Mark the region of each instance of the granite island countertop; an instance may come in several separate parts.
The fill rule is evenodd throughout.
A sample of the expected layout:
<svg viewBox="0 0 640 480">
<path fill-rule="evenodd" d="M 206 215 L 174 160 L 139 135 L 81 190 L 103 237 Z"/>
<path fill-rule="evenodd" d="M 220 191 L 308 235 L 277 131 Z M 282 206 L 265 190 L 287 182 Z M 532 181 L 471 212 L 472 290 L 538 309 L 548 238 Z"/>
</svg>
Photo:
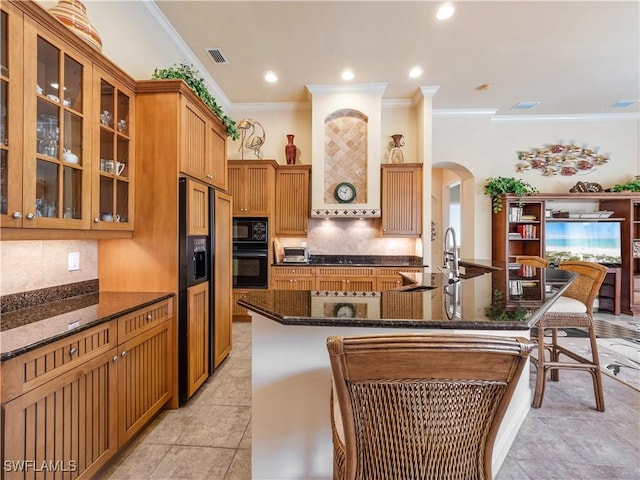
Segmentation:
<svg viewBox="0 0 640 480">
<path fill-rule="evenodd" d="M 173 296 L 173 293 L 153 292 L 94 292 L 26 308 L 2 314 L 2 328 L 0 332 L 0 361 L 4 361 L 70 335 L 100 324 Z"/>
<path fill-rule="evenodd" d="M 300 263 L 291 263 L 277 262 L 272 265 L 277 266 L 285 266 L 289 267 L 302 266 L 328 266 L 353 267 L 429 267 L 423 261 L 422 257 L 414 256 L 388 255 L 312 255 L 308 262 Z"/>
<path fill-rule="evenodd" d="M 531 328 L 548 308 L 563 292 L 575 277 L 575 273 L 554 269 L 532 269 L 524 279 L 513 272 L 519 288 L 526 284 L 528 289 L 525 295 L 519 293 L 515 295 L 509 289 L 514 287 L 506 273 L 512 272 L 489 263 L 484 263 L 487 273 L 451 283 L 445 273 L 423 272 L 415 286 L 380 292 L 345 292 L 278 290 L 262 290 L 250 292 L 238 301 L 239 305 L 283 325 L 363 327 L 408 328 L 433 328 L 487 330 L 521 330 Z M 483 267 L 482 261 L 466 261 L 468 265 Z"/>
</svg>

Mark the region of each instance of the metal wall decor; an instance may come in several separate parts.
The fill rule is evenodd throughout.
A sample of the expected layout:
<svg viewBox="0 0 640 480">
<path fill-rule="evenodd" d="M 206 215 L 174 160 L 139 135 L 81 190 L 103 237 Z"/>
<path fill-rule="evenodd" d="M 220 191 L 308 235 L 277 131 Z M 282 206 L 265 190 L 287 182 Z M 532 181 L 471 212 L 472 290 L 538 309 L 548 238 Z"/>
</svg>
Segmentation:
<svg viewBox="0 0 640 480">
<path fill-rule="evenodd" d="M 590 173 L 598 166 L 608 163 L 611 160 L 607 154 L 597 154 L 597 148 L 593 149 L 589 148 L 585 145 L 579 146 L 572 142 L 566 145 L 561 143 L 548 145 L 541 148 L 518 152 L 518 163 L 516 166 L 518 172 L 523 172 L 529 170 L 540 170 L 541 174 L 545 176 L 561 175 L 567 176 Z"/>
<path fill-rule="evenodd" d="M 262 159 L 262 154 L 260 150 L 265 141 L 265 131 L 259 122 L 253 119 L 247 119 L 242 119 L 237 125 L 237 127 L 240 131 L 241 136 L 239 150 L 241 153 L 241 159 L 244 159 L 243 153 L 245 148 L 255 151 L 254 154 L 258 159 Z"/>
</svg>

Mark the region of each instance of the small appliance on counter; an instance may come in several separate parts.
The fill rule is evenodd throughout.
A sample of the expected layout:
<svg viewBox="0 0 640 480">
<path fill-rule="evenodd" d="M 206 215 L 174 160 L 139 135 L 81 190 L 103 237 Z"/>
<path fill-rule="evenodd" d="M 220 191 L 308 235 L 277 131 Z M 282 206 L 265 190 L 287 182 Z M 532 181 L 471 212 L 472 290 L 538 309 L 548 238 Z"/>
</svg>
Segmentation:
<svg viewBox="0 0 640 480">
<path fill-rule="evenodd" d="M 304 264 L 309 263 L 310 256 L 309 251 L 307 247 L 284 247 L 283 263 L 294 264 Z"/>
</svg>

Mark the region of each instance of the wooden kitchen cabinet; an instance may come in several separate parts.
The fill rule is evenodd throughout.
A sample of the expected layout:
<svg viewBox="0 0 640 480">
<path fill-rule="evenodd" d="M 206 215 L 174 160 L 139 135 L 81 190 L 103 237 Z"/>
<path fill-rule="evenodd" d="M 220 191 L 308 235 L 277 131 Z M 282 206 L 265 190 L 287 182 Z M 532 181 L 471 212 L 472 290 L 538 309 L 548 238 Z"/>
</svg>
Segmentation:
<svg viewBox="0 0 640 480">
<path fill-rule="evenodd" d="M 105 104 L 98 77 L 107 79 L 118 92 L 127 92 L 128 102 L 126 116 L 134 113 L 133 80 L 103 56 L 49 14 L 36 2 L 2 2 L 3 35 L 10 34 L 2 44 L 2 59 L 8 64 L 2 72 L 2 104 L 8 113 L 2 120 L 0 131 L 3 146 L 0 150 L 0 223 L 3 239 L 50 238 L 54 228 L 56 238 L 101 238 L 88 233 L 92 230 L 116 230 L 127 236 L 133 228 L 133 204 L 129 197 L 134 183 L 126 168 L 118 179 L 114 172 L 108 182 L 100 172 L 100 159 L 111 153 L 114 169 L 116 160 L 131 166 L 134 159 L 129 147 L 129 135 L 117 131 L 118 122 L 126 117 L 118 114 L 118 94 L 111 106 Z M 111 118 L 110 126 L 101 127 L 100 116 L 106 110 Z M 107 140 L 105 129 L 113 132 L 110 150 L 102 148 Z"/>
<path fill-rule="evenodd" d="M 316 267 L 316 290 L 327 291 L 376 291 L 376 287 L 375 268 L 359 267 L 323 267 Z"/>
<path fill-rule="evenodd" d="M 38 467 L 44 462 L 60 462 L 57 468 L 73 469 L 74 478 L 91 478 L 118 450 L 117 417 L 118 412 L 117 363 L 119 359 L 116 346 L 117 330 L 115 320 L 97 326 L 5 361 L 2 365 L 2 404 L 3 416 L 2 445 L 2 463 L 33 460 Z M 25 478 L 24 471 L 4 469 L 3 478 Z"/>
<path fill-rule="evenodd" d="M 228 166 L 229 192 L 233 199 L 233 216 L 271 216 L 274 210 L 275 170 L 277 163 L 272 160 L 252 160 L 248 161 L 229 161 Z"/>
<path fill-rule="evenodd" d="M 207 282 L 203 282 L 187 289 L 187 307 L 188 311 L 187 320 L 187 344 L 186 348 L 189 353 L 186 366 L 187 372 L 187 398 L 190 398 L 208 377 L 209 373 L 208 363 L 209 359 L 209 290 Z"/>
<path fill-rule="evenodd" d="M 251 319 L 247 309 L 237 304 L 237 301 L 245 295 L 249 293 L 254 290 L 248 289 L 233 289 L 232 294 L 232 308 L 233 320 L 243 321 L 247 321 Z"/>
<path fill-rule="evenodd" d="M 232 347 L 232 253 L 232 199 L 230 195 L 215 191 L 214 201 L 216 216 L 214 228 L 214 270 L 213 274 L 215 291 L 211 295 L 211 301 L 214 314 L 214 367 L 218 366 L 227 356 L 230 352 Z"/>
<path fill-rule="evenodd" d="M 200 103 L 192 102 L 186 97 L 181 98 L 182 122 L 183 127 L 180 131 L 181 135 L 182 153 L 180 157 L 180 171 L 213 186 L 227 190 L 227 181 L 226 132 L 220 120 L 207 108 Z"/>
<path fill-rule="evenodd" d="M 315 268 L 308 266 L 271 266 L 270 288 L 277 290 L 313 290 L 315 287 Z"/>
<path fill-rule="evenodd" d="M 306 237 L 309 214 L 309 190 L 311 165 L 288 165 L 286 166 L 278 166 L 276 173 L 275 193 L 276 197 L 275 220 L 275 236 L 287 236 Z"/>
<path fill-rule="evenodd" d="M 5 361 L 2 365 L 2 407 L 4 420 L 2 434 L 2 462 L 33 460 L 38 467 L 45 461 L 72 472 L 73 478 L 90 478 L 167 403 L 171 395 L 172 368 L 170 360 L 173 356 L 172 339 L 173 300 L 169 299 L 148 306 Z M 3 478 L 24 478 L 23 472 L 5 471 Z"/>
<path fill-rule="evenodd" d="M 406 237 L 419 237 L 422 232 L 422 164 L 383 164 L 381 168 L 381 228 L 383 236 Z"/>
<path fill-rule="evenodd" d="M 186 194 L 188 198 L 186 200 L 187 209 L 186 216 L 186 234 L 192 236 L 205 236 L 209 235 L 209 188 L 203 184 L 187 179 L 186 184 Z"/>
<path fill-rule="evenodd" d="M 171 396 L 173 345 L 173 299 L 168 299 L 134 311 L 117 319 L 118 333 L 118 436 L 120 447 L 130 439 L 158 412 L 162 409 Z"/>
</svg>

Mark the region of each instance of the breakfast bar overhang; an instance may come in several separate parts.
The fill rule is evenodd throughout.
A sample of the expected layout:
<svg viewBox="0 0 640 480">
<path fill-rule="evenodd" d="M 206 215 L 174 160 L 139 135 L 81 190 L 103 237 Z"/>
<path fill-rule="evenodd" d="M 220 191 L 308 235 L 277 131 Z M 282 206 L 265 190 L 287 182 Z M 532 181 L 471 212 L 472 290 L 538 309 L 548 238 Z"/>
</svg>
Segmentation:
<svg viewBox="0 0 640 480">
<path fill-rule="evenodd" d="M 398 334 L 434 332 L 530 337 L 530 329 L 570 284 L 575 274 L 566 271 L 507 265 L 497 268 L 469 268 L 456 280 L 443 273 L 427 272 L 405 276 L 409 285 L 397 290 L 379 292 L 260 290 L 253 291 L 238 301 L 252 315 L 252 470 L 254 479 L 332 479 L 332 448 L 329 401 L 331 373 L 326 343 L 327 336 Z M 525 368 L 498 433 L 493 453 L 493 473 L 497 473 L 530 407 L 529 368 Z"/>
</svg>

